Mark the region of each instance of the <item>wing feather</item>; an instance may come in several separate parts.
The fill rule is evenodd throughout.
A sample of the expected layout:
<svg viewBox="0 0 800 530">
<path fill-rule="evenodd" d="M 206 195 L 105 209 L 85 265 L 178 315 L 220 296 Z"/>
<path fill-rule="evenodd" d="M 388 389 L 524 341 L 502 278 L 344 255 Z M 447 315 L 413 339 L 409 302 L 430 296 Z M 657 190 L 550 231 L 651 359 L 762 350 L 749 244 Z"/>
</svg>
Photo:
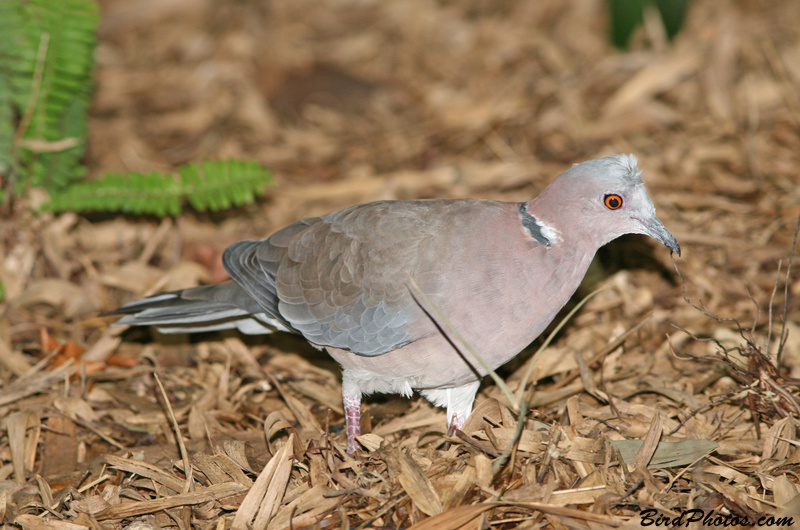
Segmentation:
<svg viewBox="0 0 800 530">
<path fill-rule="evenodd" d="M 409 272 L 419 283 L 422 278 L 432 290 L 436 290 L 436 276 L 447 270 L 436 238 L 460 229 L 459 223 L 464 224 L 486 209 L 490 201 L 383 201 L 350 207 L 325 216 L 304 219 L 285 228 L 264 240 L 239 242 L 226 249 L 223 262 L 230 275 L 267 315 L 280 321 L 315 344 L 343 349 L 365 356 L 381 355 L 418 339 L 419 327 L 413 323 L 426 318 L 407 285 Z"/>
</svg>

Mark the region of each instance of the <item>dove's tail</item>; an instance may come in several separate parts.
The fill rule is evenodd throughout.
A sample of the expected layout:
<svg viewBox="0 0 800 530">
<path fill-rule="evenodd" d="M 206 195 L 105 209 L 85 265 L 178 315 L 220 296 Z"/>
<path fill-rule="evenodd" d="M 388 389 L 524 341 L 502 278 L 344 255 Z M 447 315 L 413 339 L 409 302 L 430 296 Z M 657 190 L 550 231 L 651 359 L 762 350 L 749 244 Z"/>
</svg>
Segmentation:
<svg viewBox="0 0 800 530">
<path fill-rule="evenodd" d="M 235 329 L 247 334 L 266 334 L 275 331 L 292 331 L 285 322 L 266 313 L 258 303 L 245 293 L 243 289 L 233 281 L 227 281 L 217 285 L 204 286 L 158 294 L 131 302 L 104 315 L 126 315 L 115 324 L 141 326 L 147 325 L 154 326 L 163 333 L 188 333 Z"/>
</svg>

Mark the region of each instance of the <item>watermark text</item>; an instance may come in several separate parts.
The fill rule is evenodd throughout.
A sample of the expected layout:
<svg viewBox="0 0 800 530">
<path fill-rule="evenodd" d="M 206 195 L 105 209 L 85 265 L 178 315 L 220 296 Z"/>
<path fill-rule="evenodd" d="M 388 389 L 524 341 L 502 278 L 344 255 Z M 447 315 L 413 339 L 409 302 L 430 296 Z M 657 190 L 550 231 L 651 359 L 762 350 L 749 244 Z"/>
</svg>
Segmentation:
<svg viewBox="0 0 800 530">
<path fill-rule="evenodd" d="M 740 516 L 725 514 L 711 510 L 694 509 L 686 510 L 675 516 L 668 516 L 660 513 L 655 509 L 645 509 L 640 514 L 640 523 L 642 527 L 669 527 L 674 528 L 687 527 L 692 523 L 700 523 L 704 526 L 717 527 L 776 527 L 789 528 L 794 525 L 794 518 L 789 516 L 779 517 L 768 515 L 759 516 L 753 520 L 745 516 Z"/>
</svg>

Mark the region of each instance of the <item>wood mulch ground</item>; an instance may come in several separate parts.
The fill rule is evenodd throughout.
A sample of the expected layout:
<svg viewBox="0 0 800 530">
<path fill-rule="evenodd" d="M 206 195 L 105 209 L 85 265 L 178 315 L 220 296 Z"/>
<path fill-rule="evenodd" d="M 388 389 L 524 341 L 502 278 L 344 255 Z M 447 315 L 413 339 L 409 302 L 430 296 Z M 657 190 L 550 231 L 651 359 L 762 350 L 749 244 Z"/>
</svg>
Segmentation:
<svg viewBox="0 0 800 530">
<path fill-rule="evenodd" d="M 186 161 L 230 157 L 253 158 L 274 171 L 278 185 L 255 205 L 214 215 L 186 214 L 177 219 L 40 214 L 23 201 L 0 225 L 0 276 L 6 295 L 0 306 L 0 520 L 5 528 L 426 528 L 635 528 L 700 509 L 715 522 L 800 524 L 800 285 L 797 262 L 788 270 L 800 201 L 800 11 L 795 0 L 695 0 L 678 40 L 667 44 L 657 19 L 650 15 L 625 54 L 608 46 L 604 1 L 394 1 L 321 0 L 213 2 L 209 0 L 103 0 L 89 155 L 90 172 L 170 170 Z M 626 236 L 602 250 L 580 294 L 606 287 L 574 316 L 533 367 L 531 410 L 524 418 L 488 380 L 462 436 L 446 439 L 444 414 L 423 400 L 376 396 L 365 400 L 365 452 L 346 456 L 337 365 L 296 337 L 219 335 L 168 337 L 114 327 L 98 314 L 145 294 L 225 279 L 219 253 L 234 240 L 262 237 L 295 220 L 371 199 L 473 197 L 526 201 L 572 163 L 619 152 L 636 153 L 660 216 L 682 245 L 681 259 L 643 237 Z M 500 372 L 514 392 L 527 372 L 535 345 Z"/>
</svg>

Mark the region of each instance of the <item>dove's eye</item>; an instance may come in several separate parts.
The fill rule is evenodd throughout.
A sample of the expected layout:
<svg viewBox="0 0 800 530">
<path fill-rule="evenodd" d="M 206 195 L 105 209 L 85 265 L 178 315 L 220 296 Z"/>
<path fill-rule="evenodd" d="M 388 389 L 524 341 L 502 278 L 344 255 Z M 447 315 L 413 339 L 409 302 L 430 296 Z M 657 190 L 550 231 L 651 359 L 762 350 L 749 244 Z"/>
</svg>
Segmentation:
<svg viewBox="0 0 800 530">
<path fill-rule="evenodd" d="M 616 194 L 609 194 L 604 197 L 604 202 L 605 206 L 611 210 L 615 210 L 620 208 L 623 204 L 623 200 L 621 196 Z"/>
</svg>

